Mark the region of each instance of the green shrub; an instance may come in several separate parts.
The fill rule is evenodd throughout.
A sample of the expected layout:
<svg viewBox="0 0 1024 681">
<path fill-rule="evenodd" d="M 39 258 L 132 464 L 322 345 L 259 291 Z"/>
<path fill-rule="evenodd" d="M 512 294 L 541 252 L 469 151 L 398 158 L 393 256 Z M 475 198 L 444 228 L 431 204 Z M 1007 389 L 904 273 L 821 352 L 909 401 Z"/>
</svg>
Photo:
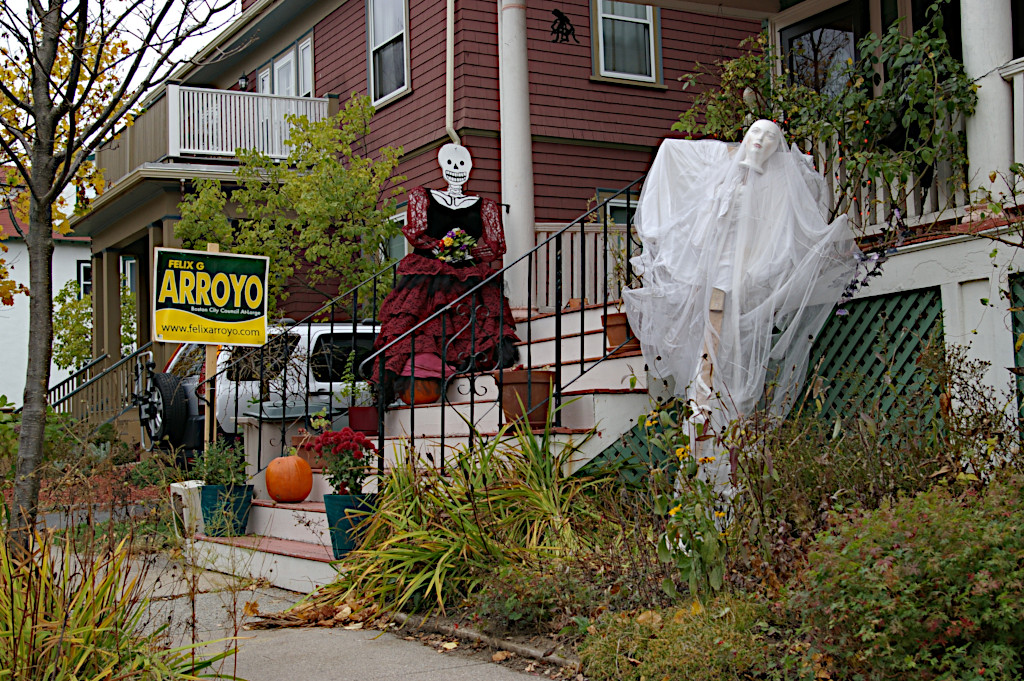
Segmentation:
<svg viewBox="0 0 1024 681">
<path fill-rule="evenodd" d="M 721 595 L 710 600 L 702 607 L 698 601 L 682 608 L 660 612 L 646 611 L 640 614 L 614 614 L 604 616 L 579 647 L 584 672 L 589 679 L 646 680 L 677 679 L 691 681 L 719 681 L 760 678 L 773 666 L 774 648 L 762 632 L 764 609 L 750 601 L 734 596 Z"/>
<path fill-rule="evenodd" d="M 509 564 L 500 568 L 484 580 L 479 602 L 479 612 L 488 621 L 513 631 L 543 632 L 576 631 L 586 628 L 598 608 L 602 607 L 602 596 L 591 574 L 585 574 L 578 563 L 552 559 L 529 564 Z"/>
<path fill-rule="evenodd" d="M 971 492 L 959 499 L 939 488 L 858 515 L 818 537 L 809 556 L 810 565 L 789 603 L 790 610 L 802 617 L 810 641 L 818 650 L 833 657 L 837 668 L 857 679 L 1019 679 L 1024 673 L 1024 510 L 1020 492 L 1024 479 L 1017 477 L 1006 483 L 993 483 L 981 493 Z"/>
<path fill-rule="evenodd" d="M 203 480 L 207 485 L 223 485 L 230 486 L 246 484 L 246 460 L 242 445 L 223 440 L 219 440 L 210 444 L 206 451 L 197 457 L 194 472 L 196 477 Z"/>
</svg>

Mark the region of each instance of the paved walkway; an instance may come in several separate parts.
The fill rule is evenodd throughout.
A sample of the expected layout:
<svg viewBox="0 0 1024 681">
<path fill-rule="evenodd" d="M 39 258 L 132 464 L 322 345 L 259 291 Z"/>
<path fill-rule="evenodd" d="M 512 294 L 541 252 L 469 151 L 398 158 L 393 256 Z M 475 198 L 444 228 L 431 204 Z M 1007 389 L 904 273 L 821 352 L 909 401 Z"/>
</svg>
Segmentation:
<svg viewBox="0 0 1024 681">
<path fill-rule="evenodd" d="M 241 588 L 236 578 L 222 574 L 185 568 L 180 560 L 160 553 L 149 557 L 150 564 L 139 568 L 152 599 L 147 625 L 154 628 L 166 624 L 172 645 L 239 636 L 237 657 L 226 659 L 223 669 L 249 681 L 279 681 L 284 678 L 306 681 L 415 681 L 431 679 L 461 681 L 514 681 L 532 676 L 454 653 L 441 653 L 419 642 L 372 630 L 349 630 L 334 628 L 298 628 L 244 631 L 246 603 L 255 603 L 261 612 L 279 612 L 298 600 L 301 595 L 271 587 Z M 219 642 L 208 647 L 209 652 L 219 651 L 233 642 Z"/>
</svg>

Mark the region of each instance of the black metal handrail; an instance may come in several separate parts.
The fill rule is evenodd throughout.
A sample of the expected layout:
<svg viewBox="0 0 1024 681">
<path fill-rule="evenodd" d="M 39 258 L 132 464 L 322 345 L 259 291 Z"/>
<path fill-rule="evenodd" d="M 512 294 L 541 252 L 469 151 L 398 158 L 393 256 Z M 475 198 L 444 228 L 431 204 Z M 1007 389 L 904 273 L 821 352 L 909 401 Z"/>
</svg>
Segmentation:
<svg viewBox="0 0 1024 681">
<path fill-rule="evenodd" d="M 226 375 L 234 390 L 232 423 L 237 436 L 239 416 L 249 416 L 252 412 L 243 413 L 241 386 L 242 380 L 231 380 L 231 376 L 251 376 L 258 385 L 259 395 L 245 396 L 254 404 L 257 423 L 256 471 L 263 469 L 263 437 L 265 420 L 279 421 L 280 440 L 274 449 L 280 455 L 288 448 L 287 435 L 289 426 L 300 420 L 307 424 L 318 411 L 324 411 L 329 419 L 335 416 L 335 385 L 345 390 L 345 381 L 337 380 L 337 352 L 344 351 L 333 342 L 327 343 L 323 353 L 314 355 L 312 325 L 326 324 L 329 336 L 349 331 L 351 335 L 347 355 L 352 359 L 359 350 L 359 333 L 364 328 L 377 329 L 377 318 L 388 278 L 393 287 L 397 263 L 392 263 L 335 297 L 302 319 L 284 326 L 262 345 L 224 364 L 211 376 L 205 376 L 201 382 L 200 404 L 208 403 L 209 389 L 215 387 L 218 376 Z M 353 360 L 348 360 L 352 370 L 347 378 L 348 406 L 354 405 L 358 394 L 365 389 L 365 382 L 359 380 Z M 299 334 L 304 326 L 308 343 L 304 358 L 294 354 Z M 311 402 L 311 387 L 314 382 L 326 383 L 325 395 L 316 393 L 316 397 L 326 397 L 326 402 Z M 318 368 L 325 368 L 327 381 L 318 381 L 313 373 Z M 334 320 L 341 310 L 348 312 L 350 319 L 343 321 Z M 363 291 L 367 296 L 361 300 Z"/>
<path fill-rule="evenodd" d="M 467 332 L 471 334 L 470 357 L 475 360 L 475 336 L 477 315 L 492 313 L 475 304 L 476 297 L 485 287 L 504 280 L 504 274 L 525 261 L 527 265 L 527 310 L 533 309 L 535 263 L 541 250 L 553 244 L 555 249 L 555 357 L 554 366 L 557 374 L 552 397 L 555 409 L 553 424 L 559 426 L 563 390 L 622 347 L 625 342 L 614 348 L 607 348 L 607 330 L 603 336 L 603 352 L 590 367 L 586 367 L 585 337 L 582 317 L 580 332 L 580 374 L 563 384 L 561 378 L 562 356 L 562 320 L 564 300 L 563 237 L 569 231 L 600 219 L 604 244 L 602 256 L 604 278 L 601 303 L 606 316 L 609 308 L 608 261 L 610 207 L 625 198 L 626 216 L 624 264 L 626 282 L 633 278 L 630 261 L 634 246 L 640 245 L 633 238 L 633 200 L 635 192 L 646 177 L 641 177 L 614 193 L 510 263 L 490 274 L 449 304 L 438 310 L 362 361 L 361 370 L 362 375 L 375 375 L 378 386 L 384 381 L 384 364 L 387 353 L 397 344 L 409 339 L 411 357 L 415 357 L 416 334 L 427 325 L 440 320 L 445 353 L 458 336 Z M 470 361 L 469 370 L 446 376 L 448 363 L 446 355 L 441 362 L 441 389 L 440 466 L 444 469 L 445 427 L 445 408 L 449 384 L 461 374 L 469 378 L 470 424 L 475 426 L 476 379 L 482 373 L 489 372 Z M 445 335 L 447 317 L 462 306 L 464 312 L 468 306 L 470 322 L 450 336 Z M 409 431 L 410 446 L 415 447 L 415 384 L 415 359 L 411 365 L 410 425 Z M 386 406 L 379 395 L 378 412 L 382 426 L 378 436 L 378 466 L 382 472 L 385 440 L 383 421 Z M 532 368 L 532 328 L 527 324 L 525 367 Z M 580 249 L 579 281 L 587 281 L 586 245 Z M 490 408 L 502 409 L 503 373 L 496 374 L 498 398 Z M 503 309 L 498 309 L 498 328 L 504 328 Z M 500 348 L 496 348 L 495 363 L 500 363 Z M 620 296 L 625 282 L 621 282 L 617 292 Z M 376 372 L 366 371 L 376 363 Z M 542 403 L 532 409 L 546 408 L 546 404 Z M 502 367 L 492 366 L 488 371 L 494 371 Z M 474 429 L 470 428 L 469 437 L 472 438 Z"/>
</svg>

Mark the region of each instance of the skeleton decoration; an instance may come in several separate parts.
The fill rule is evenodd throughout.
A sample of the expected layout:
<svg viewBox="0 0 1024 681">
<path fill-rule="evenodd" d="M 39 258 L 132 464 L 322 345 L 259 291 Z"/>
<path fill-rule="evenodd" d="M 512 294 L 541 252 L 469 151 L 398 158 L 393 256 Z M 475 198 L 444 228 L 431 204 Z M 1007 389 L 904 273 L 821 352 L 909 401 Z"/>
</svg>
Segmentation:
<svg viewBox="0 0 1024 681">
<path fill-rule="evenodd" d="M 464 196 L 463 188 L 473 167 L 470 151 L 465 146 L 449 143 L 441 147 L 438 154 L 438 161 L 444 180 L 449 184 L 446 190 L 431 190 L 434 197 L 445 205 L 452 208 L 460 208 L 471 205 L 480 199 L 475 196 Z"/>
<path fill-rule="evenodd" d="M 699 422 L 717 432 L 735 418 L 750 414 L 759 403 L 778 416 L 788 411 L 803 380 L 812 342 L 853 273 L 856 247 L 844 216 L 828 224 L 820 199 L 828 193 L 823 181 L 799 150 L 787 148 L 777 124 L 763 119 L 752 124 L 741 146 L 712 140 L 665 140 L 646 179 L 638 205 L 636 224 L 644 249 L 632 262 L 643 287 L 624 292 L 626 310 L 652 372 L 664 379 L 674 379 L 676 395 L 690 400 Z M 708 471 L 708 476 L 722 483 L 727 470 Z"/>
<path fill-rule="evenodd" d="M 570 36 L 577 44 L 581 44 L 575 34 L 575 29 L 569 17 L 558 9 L 553 9 L 552 12 L 555 18 L 551 25 L 551 34 L 554 36 L 551 42 L 562 43 L 568 43 Z"/>
</svg>

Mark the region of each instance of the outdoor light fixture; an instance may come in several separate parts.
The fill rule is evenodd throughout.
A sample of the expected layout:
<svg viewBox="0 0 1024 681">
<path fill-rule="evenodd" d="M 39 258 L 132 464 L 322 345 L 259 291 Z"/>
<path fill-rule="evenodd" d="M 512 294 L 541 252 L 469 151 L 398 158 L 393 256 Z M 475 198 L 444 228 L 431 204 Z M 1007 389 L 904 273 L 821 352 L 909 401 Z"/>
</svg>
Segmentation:
<svg viewBox="0 0 1024 681">
<path fill-rule="evenodd" d="M 238 85 L 240 90 L 246 91 L 248 87 L 248 80 L 247 75 L 243 73 L 238 80 Z"/>
</svg>

